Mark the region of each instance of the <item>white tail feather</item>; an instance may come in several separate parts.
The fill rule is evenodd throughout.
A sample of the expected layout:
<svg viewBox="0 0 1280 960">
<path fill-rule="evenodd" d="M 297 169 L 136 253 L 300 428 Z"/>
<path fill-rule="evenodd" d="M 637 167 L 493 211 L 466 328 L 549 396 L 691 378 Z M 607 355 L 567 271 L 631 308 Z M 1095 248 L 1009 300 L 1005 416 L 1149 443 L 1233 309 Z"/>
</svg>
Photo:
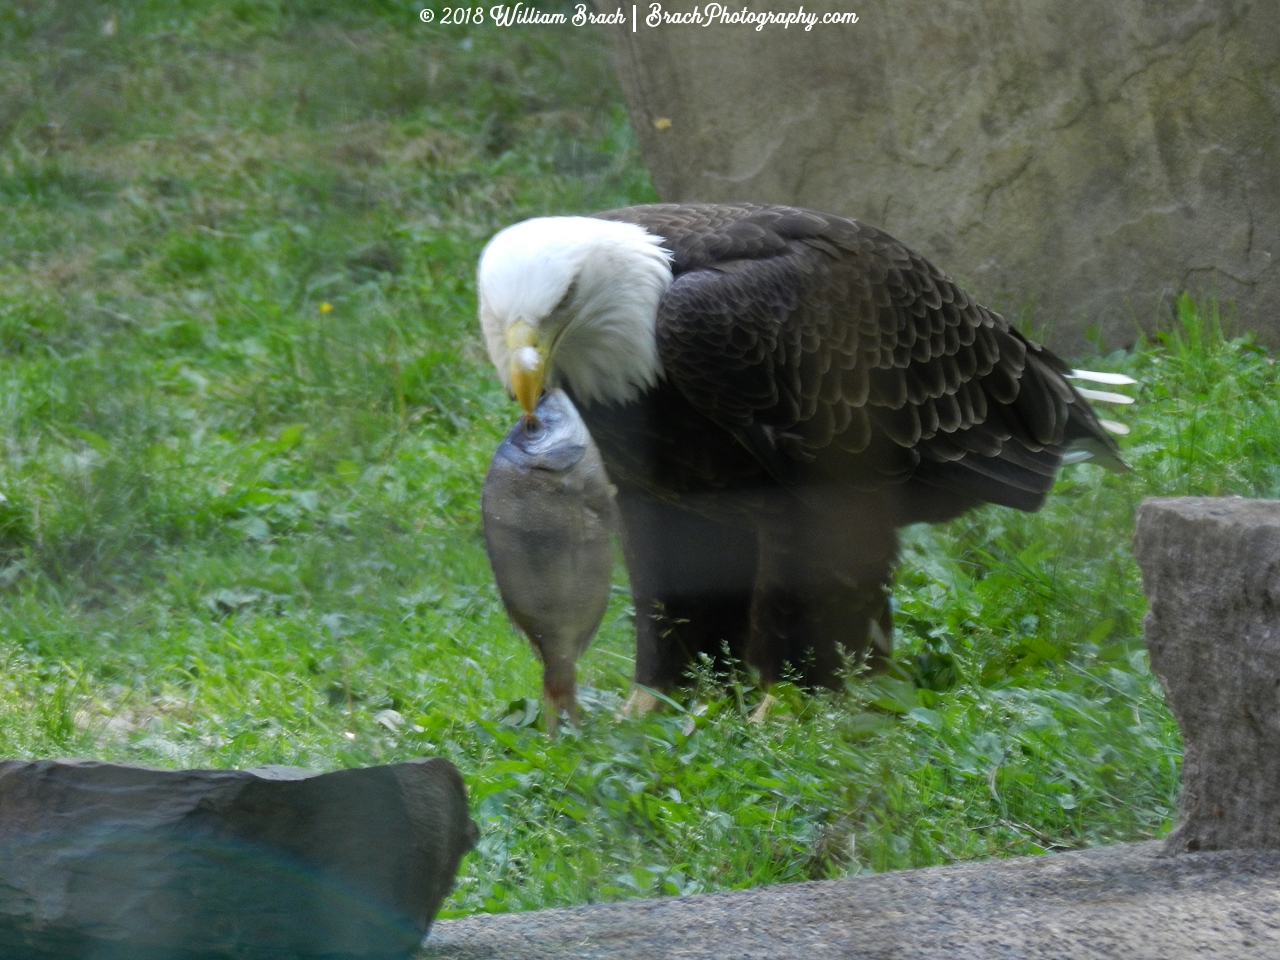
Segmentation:
<svg viewBox="0 0 1280 960">
<path fill-rule="evenodd" d="M 1129 396 L 1117 393 L 1081 388 L 1075 388 L 1079 394 L 1087 399 L 1102 402 L 1121 404 L 1133 404 L 1134 398 Z"/>
<path fill-rule="evenodd" d="M 1096 455 L 1091 450 L 1081 449 L 1074 449 L 1064 454 L 1061 461 L 1062 465 L 1070 465 L 1091 460 Z"/>
<path fill-rule="evenodd" d="M 1068 377 L 1075 379 L 1080 379 L 1098 383 L 1113 385 L 1131 385 L 1137 383 L 1135 379 L 1122 374 L 1082 370 L 1072 370 Z"/>
<path fill-rule="evenodd" d="M 1063 464 L 1069 464 L 1095 458 L 1099 465 L 1115 472 L 1124 472 L 1130 468 L 1116 455 L 1114 445 L 1098 436 L 1076 438 L 1064 453 Z M 1073 370 L 1068 378 L 1110 385 L 1131 385 L 1138 382 L 1127 375 L 1084 370 Z M 1117 404 L 1132 404 L 1135 398 L 1119 393 L 1090 389 L 1077 386 L 1074 390 L 1083 398 L 1093 401 Z M 1131 431 L 1127 425 L 1111 420 L 1099 419 L 1097 424 L 1110 434 L 1126 435 Z"/>
</svg>

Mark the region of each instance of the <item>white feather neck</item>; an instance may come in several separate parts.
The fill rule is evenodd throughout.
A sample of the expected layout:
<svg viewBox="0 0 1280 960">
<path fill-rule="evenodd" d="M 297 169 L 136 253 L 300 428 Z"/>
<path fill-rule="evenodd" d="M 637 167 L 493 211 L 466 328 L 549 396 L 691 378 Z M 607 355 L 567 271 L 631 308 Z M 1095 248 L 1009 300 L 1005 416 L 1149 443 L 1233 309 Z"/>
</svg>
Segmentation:
<svg viewBox="0 0 1280 960">
<path fill-rule="evenodd" d="M 662 377 L 662 367 L 654 337 L 658 301 L 671 282 L 670 254 L 661 247 L 662 239 L 635 225 L 586 217 L 535 218 L 503 229 L 489 242 L 481 256 L 478 269 L 480 320 L 490 357 L 508 390 L 510 357 L 505 331 L 518 319 L 536 328 L 540 348 L 546 354 L 548 386 L 563 385 L 581 402 L 628 402 Z"/>
</svg>

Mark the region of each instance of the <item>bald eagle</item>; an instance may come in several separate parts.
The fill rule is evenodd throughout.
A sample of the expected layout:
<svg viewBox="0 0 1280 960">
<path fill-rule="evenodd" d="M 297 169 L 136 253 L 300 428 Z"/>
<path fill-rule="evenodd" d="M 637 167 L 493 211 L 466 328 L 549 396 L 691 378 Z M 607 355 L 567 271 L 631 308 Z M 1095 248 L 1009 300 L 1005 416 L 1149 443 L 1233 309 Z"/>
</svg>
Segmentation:
<svg viewBox="0 0 1280 960">
<path fill-rule="evenodd" d="M 636 611 L 636 686 L 669 690 L 701 653 L 718 660 L 723 651 L 757 669 L 766 685 L 792 672 L 809 685 L 837 686 L 849 657 L 876 668 L 890 656 L 892 628 L 889 594 L 901 526 L 949 520 L 984 502 L 1035 512 L 1043 503 L 1063 462 L 1095 455 L 1109 469 L 1125 469 L 1114 443 L 1057 356 L 1021 335 L 1001 315 L 980 305 L 930 262 L 881 230 L 855 220 L 800 208 L 742 203 L 638 206 L 581 217 L 541 217 L 505 228 L 488 243 L 478 265 L 480 320 L 490 357 L 508 391 L 531 413 L 545 386 L 560 386 L 579 408 L 617 490 L 623 549 Z"/>
</svg>

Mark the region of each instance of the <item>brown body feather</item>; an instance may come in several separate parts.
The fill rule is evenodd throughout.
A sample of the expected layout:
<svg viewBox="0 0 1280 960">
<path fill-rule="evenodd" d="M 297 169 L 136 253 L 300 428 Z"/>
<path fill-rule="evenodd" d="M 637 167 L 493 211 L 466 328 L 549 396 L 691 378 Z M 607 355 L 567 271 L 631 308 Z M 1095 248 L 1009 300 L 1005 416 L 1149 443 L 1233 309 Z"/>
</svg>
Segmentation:
<svg viewBox="0 0 1280 960">
<path fill-rule="evenodd" d="M 1116 450 L 1087 404 L 1065 379 L 1067 365 L 979 304 L 932 264 L 880 230 L 842 217 L 789 207 L 740 204 L 637 206 L 596 215 L 641 225 L 671 250 L 674 280 L 660 301 L 655 332 L 666 377 L 632 404 L 578 404 L 617 486 L 638 621 L 637 682 L 669 687 L 698 652 L 717 656 L 725 647 L 776 680 L 790 663 L 808 682 L 835 684 L 843 654 L 881 659 L 890 651 L 888 590 L 897 551 L 896 529 L 909 523 L 949 519 L 984 501 L 1032 512 L 1043 503 L 1070 442 L 1087 438 L 1097 450 Z"/>
</svg>

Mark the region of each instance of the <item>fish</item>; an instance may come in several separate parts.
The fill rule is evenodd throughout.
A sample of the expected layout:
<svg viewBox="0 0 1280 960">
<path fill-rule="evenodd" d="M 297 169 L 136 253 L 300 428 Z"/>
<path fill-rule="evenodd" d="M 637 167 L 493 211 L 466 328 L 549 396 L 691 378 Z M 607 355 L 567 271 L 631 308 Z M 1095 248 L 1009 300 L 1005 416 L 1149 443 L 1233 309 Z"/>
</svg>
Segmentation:
<svg viewBox="0 0 1280 960">
<path fill-rule="evenodd" d="M 542 397 L 532 415 L 523 415 L 496 449 L 485 478 L 480 505 L 486 550 L 503 605 L 512 623 L 527 637 L 542 662 L 545 730 L 554 736 L 563 714 L 575 727 L 580 719 L 576 693 L 576 662 L 596 635 L 610 596 L 613 565 L 612 534 L 616 526 L 614 492 L 597 449 L 571 400 L 561 389 L 552 389 Z"/>
</svg>

